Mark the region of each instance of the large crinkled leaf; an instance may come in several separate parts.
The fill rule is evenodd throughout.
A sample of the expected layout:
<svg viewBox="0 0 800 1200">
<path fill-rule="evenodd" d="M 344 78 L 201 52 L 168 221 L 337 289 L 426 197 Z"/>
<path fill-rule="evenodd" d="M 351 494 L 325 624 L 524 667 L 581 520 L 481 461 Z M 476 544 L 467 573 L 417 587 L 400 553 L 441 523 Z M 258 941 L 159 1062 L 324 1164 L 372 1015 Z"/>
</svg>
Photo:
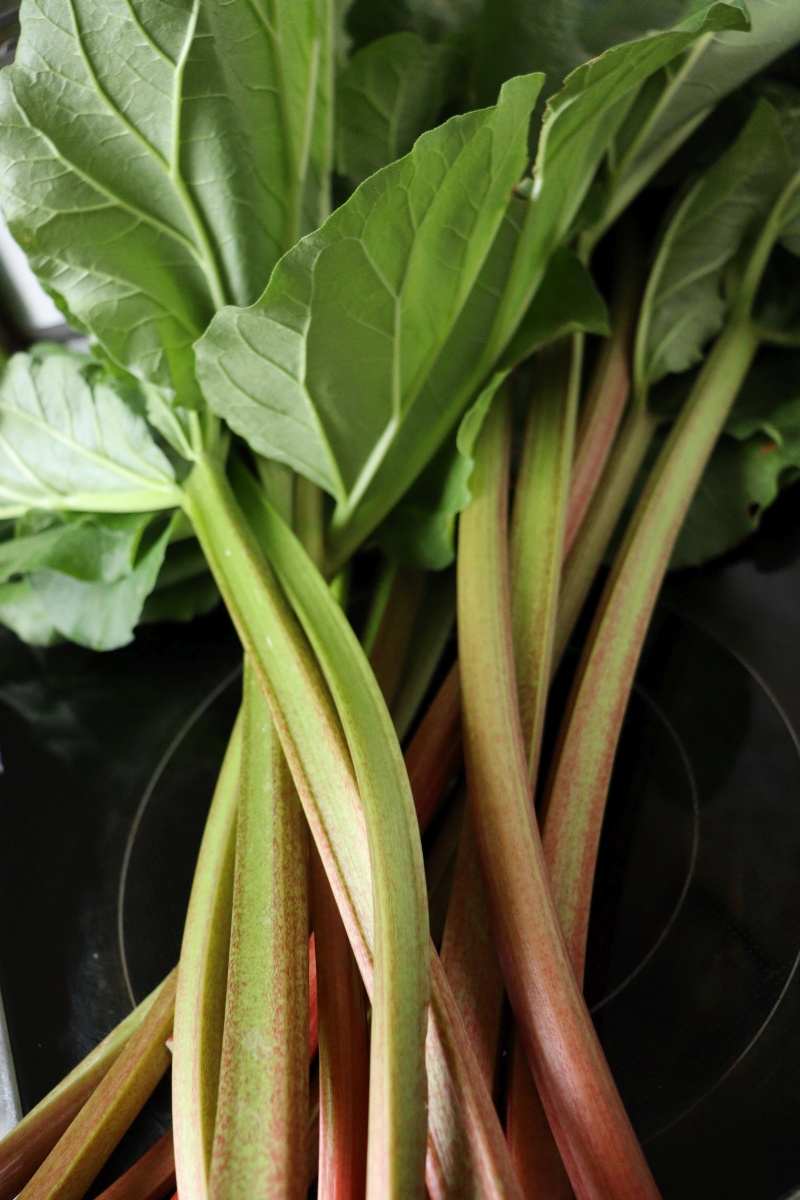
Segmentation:
<svg viewBox="0 0 800 1200">
<path fill-rule="evenodd" d="M 507 211 L 510 192 L 525 169 L 528 120 L 542 79 L 528 76 L 507 84 L 496 107 L 457 117 L 420 138 L 409 155 L 367 180 L 318 232 L 305 239 L 279 263 L 261 300 L 249 310 L 227 309 L 218 315 L 196 349 L 199 376 L 208 404 L 262 455 L 288 464 L 330 492 L 338 502 L 333 526 L 348 527 L 359 502 L 384 466 L 379 500 L 370 518 L 373 528 L 429 459 L 457 416 L 458 407 L 433 420 L 422 396 L 444 346 L 463 313 Z"/>
<path fill-rule="evenodd" d="M 636 102 L 641 88 L 669 63 L 706 35 L 725 28 L 747 29 L 748 20 L 742 0 L 721 0 L 693 7 L 691 13 L 675 28 L 616 46 L 571 73 L 562 89 L 547 102 L 534 171 L 533 202 L 523 229 L 498 318 L 487 346 L 487 357 L 496 356 L 504 348 L 536 290 L 551 252 L 570 235 L 582 205 L 614 138 Z"/>
<path fill-rule="evenodd" d="M 637 101 L 637 112 L 629 130 L 623 130 L 615 154 L 611 157 L 609 177 L 606 186 L 606 205 L 596 233 L 607 227 L 650 179 L 679 145 L 683 143 L 722 99 L 800 41 L 800 5 L 772 0 L 747 0 L 747 10 L 751 23 L 750 31 L 723 30 L 708 33 L 691 48 L 667 65 Z"/>
<path fill-rule="evenodd" d="M 337 170 L 357 184 L 410 151 L 416 139 L 433 125 L 455 82 L 460 58 L 454 47 L 446 43 L 429 44 L 416 34 L 405 32 L 381 38 L 355 54 L 337 81 L 336 142 Z"/>
<path fill-rule="evenodd" d="M 560 248 L 552 257 L 542 284 L 505 354 L 498 370 L 409 490 L 378 529 L 376 538 L 389 557 L 403 564 L 437 570 L 449 565 L 455 558 L 454 534 L 456 518 L 472 499 L 469 482 L 473 467 L 472 448 L 494 395 L 512 370 L 539 348 L 557 338 L 579 330 L 600 335 L 608 334 L 606 307 L 588 271 L 571 252 Z"/>
<path fill-rule="evenodd" d="M 39 646 L 49 646 L 64 640 L 43 607 L 29 581 L 24 579 L 0 584 L 0 623 L 13 631 L 22 640 L 29 644 Z"/>
<path fill-rule="evenodd" d="M 124 401 L 114 381 L 98 363 L 83 355 L 20 353 L 11 358 L 0 382 L 0 516 L 14 516 L 32 510 L 132 513 L 176 507 L 181 501 L 172 465 L 155 442 L 146 421 Z"/>
<path fill-rule="evenodd" d="M 157 540 L 144 552 L 131 572 L 111 584 L 86 582 L 54 570 L 37 570 L 26 577 L 41 607 L 56 630 L 67 639 L 95 650 L 111 650 L 125 645 L 133 640 L 135 626 L 139 623 L 145 601 L 154 588 L 170 537 L 173 522 L 168 522 Z"/>
<path fill-rule="evenodd" d="M 140 378 L 176 391 L 183 404 L 198 403 L 191 348 L 217 308 L 228 302 L 251 303 L 264 286 L 275 260 L 302 229 L 297 214 L 305 197 L 312 225 L 319 219 L 330 114 L 314 107 L 330 76 L 327 0 L 232 0 L 224 4 L 201 4 L 201 0 L 23 0 L 21 37 L 15 63 L 0 76 L 0 200 L 10 226 L 48 290 L 62 298 L 75 322 L 95 335 L 111 358 Z"/>
<path fill-rule="evenodd" d="M 725 274 L 748 235 L 760 226 L 790 176 L 790 161 L 777 112 L 766 100 L 760 100 L 739 139 L 687 193 L 666 229 L 646 289 L 637 330 L 634 358 L 634 382 L 637 395 L 642 399 L 651 385 L 668 374 L 682 372 L 700 360 L 706 343 L 722 326 L 729 302 L 725 292 Z"/>
</svg>

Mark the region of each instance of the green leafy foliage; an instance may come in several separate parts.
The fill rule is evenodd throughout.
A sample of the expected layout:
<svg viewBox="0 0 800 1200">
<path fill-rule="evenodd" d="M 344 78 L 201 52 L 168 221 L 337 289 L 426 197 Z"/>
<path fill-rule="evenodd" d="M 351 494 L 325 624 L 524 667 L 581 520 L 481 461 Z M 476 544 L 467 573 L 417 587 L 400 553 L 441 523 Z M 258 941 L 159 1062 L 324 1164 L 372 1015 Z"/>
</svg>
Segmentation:
<svg viewBox="0 0 800 1200">
<path fill-rule="evenodd" d="M 747 28 L 747 16 L 738 0 L 716 2 L 696 8 L 675 28 L 614 47 L 572 73 L 561 90 L 547 102 L 534 170 L 533 199 L 518 244 L 487 350 L 487 356 L 494 355 L 506 345 L 536 291 L 551 253 L 587 221 L 581 211 L 600 168 L 617 134 L 632 111 L 642 88 L 662 69 L 704 36 L 725 28 Z M 595 217 L 596 202 L 590 206 Z"/>
<path fill-rule="evenodd" d="M 454 530 L 456 518 L 472 499 L 469 482 L 474 463 L 472 448 L 492 400 L 511 370 L 542 346 L 557 338 L 579 330 L 602 335 L 608 332 L 605 304 L 587 270 L 571 252 L 561 249 L 554 254 L 539 290 L 506 352 L 501 366 L 428 465 L 377 531 L 377 540 L 389 557 L 405 565 L 438 570 L 450 564 L 455 558 Z"/>
<path fill-rule="evenodd" d="M 376 497 L 358 532 L 348 531 L 356 543 L 381 519 L 433 454 L 465 402 L 457 395 L 443 396 L 434 411 L 425 389 L 441 351 L 457 324 L 489 254 L 508 205 L 509 194 L 524 170 L 528 121 L 541 81 L 538 76 L 510 81 L 496 107 L 455 118 L 419 139 L 410 155 L 368 179 L 319 231 L 304 240 L 280 262 L 262 299 L 249 310 L 227 309 L 219 315 L 197 347 L 198 374 L 209 405 L 260 454 L 285 462 L 330 492 L 338 503 L 333 527 L 346 527 L 369 489 Z"/>
<path fill-rule="evenodd" d="M 11 358 L 0 381 L 0 516 L 16 516 L 32 510 L 133 513 L 175 507 L 181 501 L 173 467 L 156 442 L 144 418 L 127 403 L 120 384 L 89 356 L 50 352 L 46 349 Z"/>
<path fill-rule="evenodd" d="M 775 499 L 782 488 L 797 479 L 800 467 L 800 356 L 794 352 L 769 350 L 763 353 L 750 371 L 712 456 L 681 531 L 671 562 L 672 569 L 696 565 L 727 552 L 757 528 L 764 511 Z"/>
<path fill-rule="evenodd" d="M 336 153 L 338 170 L 356 185 L 410 151 L 418 136 L 431 128 L 457 81 L 460 57 L 453 46 L 446 44 L 429 44 L 416 34 L 405 32 L 382 38 L 357 52 L 339 77 L 337 84 L 337 120 Z"/>
<path fill-rule="evenodd" d="M 790 175 L 790 161 L 778 114 L 766 100 L 760 100 L 740 137 L 686 194 L 674 214 L 663 237 L 648 281 L 637 331 L 634 364 L 635 389 L 641 400 L 651 385 L 669 373 L 682 372 L 701 359 L 705 344 L 722 326 L 730 302 L 731 282 L 726 278 L 743 243 L 764 220 Z"/>
<path fill-rule="evenodd" d="M 74 323 L 92 332 L 112 359 L 140 378 L 176 391 L 183 404 L 197 404 L 192 346 L 217 308 L 228 302 L 251 303 L 261 291 L 279 254 L 306 228 L 313 228 L 324 210 L 329 147 L 331 53 L 326 0 L 259 1 L 204 5 L 198 0 L 153 0 L 148 4 L 113 0 L 99 7 L 93 0 L 25 0 L 16 63 L 0 75 L 0 121 L 3 131 L 0 165 L 0 198 L 8 223 L 47 288 L 65 305 Z"/>
</svg>

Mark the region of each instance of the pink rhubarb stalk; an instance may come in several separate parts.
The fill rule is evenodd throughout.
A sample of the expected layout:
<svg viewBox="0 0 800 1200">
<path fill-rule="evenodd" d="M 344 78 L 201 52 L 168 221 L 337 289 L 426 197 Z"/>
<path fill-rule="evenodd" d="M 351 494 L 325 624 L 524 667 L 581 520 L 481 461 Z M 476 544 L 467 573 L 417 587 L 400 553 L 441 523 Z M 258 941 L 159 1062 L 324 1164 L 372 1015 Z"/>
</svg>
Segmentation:
<svg viewBox="0 0 800 1200">
<path fill-rule="evenodd" d="M 318 1200 L 361 1200 L 365 1193 L 369 1082 L 369 1059 L 365 992 L 351 949 L 322 865 L 316 852 L 312 851 L 312 881 L 319 1006 L 319 1155 Z"/>
<path fill-rule="evenodd" d="M 508 585 L 507 514 L 510 410 L 502 397 L 492 408 L 477 443 L 472 502 L 461 517 L 458 571 L 458 604 L 465 754 L 471 799 L 493 926 L 506 986 L 529 1064 L 578 1200 L 612 1200 L 654 1200 L 658 1192 L 618 1094 L 571 966 L 549 885 L 532 804 L 516 691 Z"/>
<path fill-rule="evenodd" d="M 100 1194 L 97 1200 L 165 1200 L 176 1193 L 175 1182 L 176 1178 L 173 1139 L 173 1134 L 170 1130 L 124 1174 Z"/>
</svg>

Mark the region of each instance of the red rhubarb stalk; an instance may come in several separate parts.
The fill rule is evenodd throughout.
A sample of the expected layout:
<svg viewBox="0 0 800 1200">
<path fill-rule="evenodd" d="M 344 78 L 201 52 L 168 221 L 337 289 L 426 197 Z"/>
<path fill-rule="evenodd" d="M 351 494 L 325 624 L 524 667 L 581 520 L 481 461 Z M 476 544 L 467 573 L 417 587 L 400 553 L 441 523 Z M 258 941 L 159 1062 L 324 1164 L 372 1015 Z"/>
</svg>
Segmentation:
<svg viewBox="0 0 800 1200">
<path fill-rule="evenodd" d="M 615 245 L 615 266 L 611 305 L 611 335 L 604 342 L 580 416 L 575 438 L 575 452 L 563 544 L 564 557 L 569 555 L 588 510 L 612 448 L 629 395 L 631 379 L 630 359 L 637 315 L 643 283 L 641 238 L 634 224 L 623 220 L 620 224 Z"/>
<path fill-rule="evenodd" d="M 23 1200 L 79 1200 L 134 1120 L 170 1065 L 171 1055 L 166 1043 L 172 1033 L 177 975 L 177 968 L 165 981 L 144 1019 L 99 1085 L 42 1165 L 20 1194 Z"/>
<path fill-rule="evenodd" d="M 605 804 L 619 734 L 647 628 L 674 545 L 695 490 L 729 410 L 758 346 L 758 336 L 748 319 L 731 322 L 714 347 L 648 479 L 606 585 L 581 661 L 562 729 L 548 791 L 544 837 L 545 851 L 561 921 L 578 978 L 582 978 L 594 871 Z"/>
<path fill-rule="evenodd" d="M 0 1141 L 0 1200 L 13 1200 L 41 1165 L 120 1055 L 133 1034 L 139 1028 L 161 989 L 156 989 L 124 1020 Z"/>
<path fill-rule="evenodd" d="M 659 1195 L 611 1076 L 570 963 L 552 897 L 533 810 L 518 706 L 512 642 L 508 576 L 507 521 L 510 414 L 508 400 L 500 397 L 491 410 L 477 443 L 472 502 L 461 517 L 458 570 L 458 605 L 465 755 L 470 793 L 494 933 L 506 986 L 521 1038 L 562 1157 L 579 1200 L 620 1197 L 652 1200 Z"/>
<path fill-rule="evenodd" d="M 363 985 L 339 913 L 318 855 L 312 851 L 311 864 L 319 1007 L 319 1157 L 318 1200 L 361 1200 L 365 1193 L 369 1082 L 369 1061 L 365 995 Z"/>
<path fill-rule="evenodd" d="M 173 1139 L 173 1132 L 170 1130 L 124 1174 L 100 1194 L 97 1200 L 165 1200 L 176 1193 L 175 1182 L 176 1178 Z"/>
<path fill-rule="evenodd" d="M 229 966 L 217 1109 L 208 1193 L 212 1200 L 226 1200 L 263 1191 L 265 1195 L 301 1200 L 307 1190 L 308 1060 L 308 854 L 305 822 L 297 795 L 257 679 L 246 662 L 244 682 L 243 731 Z"/>
</svg>

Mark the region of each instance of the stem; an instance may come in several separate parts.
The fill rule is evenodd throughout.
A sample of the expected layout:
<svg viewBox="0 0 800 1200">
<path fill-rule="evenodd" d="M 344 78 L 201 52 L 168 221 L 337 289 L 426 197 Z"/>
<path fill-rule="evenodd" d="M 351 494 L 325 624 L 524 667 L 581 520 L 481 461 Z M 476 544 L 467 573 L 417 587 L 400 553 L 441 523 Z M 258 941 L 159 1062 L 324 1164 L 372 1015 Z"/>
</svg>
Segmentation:
<svg viewBox="0 0 800 1200">
<path fill-rule="evenodd" d="M 466 801 L 466 788 L 461 786 L 452 800 L 430 845 L 426 848 L 425 865 L 432 941 L 441 947 L 454 877 Z"/>
<path fill-rule="evenodd" d="M 585 518 L 563 567 L 552 660 L 554 665 L 559 664 L 575 626 L 659 423 L 659 419 L 651 413 L 646 404 L 636 403 L 628 413 Z"/>
<path fill-rule="evenodd" d="M 687 510 L 731 406 L 758 347 L 758 335 L 748 320 L 730 323 L 711 352 L 649 478 L 618 553 L 584 649 L 562 729 L 550 781 L 545 820 L 545 850 L 559 913 L 578 978 L 582 978 L 594 870 L 605 804 L 617 742 L 646 631 L 673 548 Z"/>
<path fill-rule="evenodd" d="M 391 712 L 398 738 L 402 742 L 416 717 L 438 667 L 452 633 L 455 621 L 455 571 L 449 570 L 429 574 L 420 613 L 414 627 L 403 676 Z"/>
<path fill-rule="evenodd" d="M 476 461 L 471 484 L 474 498 L 461 517 L 458 568 L 458 598 L 465 753 L 470 794 L 494 934 L 512 1008 L 547 1116 L 579 1200 L 608 1196 L 654 1200 L 658 1193 L 621 1102 L 570 965 L 549 886 L 536 823 L 532 819 L 532 803 L 518 709 L 512 647 L 506 539 L 510 410 L 506 398 L 500 398 L 490 411 L 476 447 Z"/>
<path fill-rule="evenodd" d="M 172 1130 L 169 1131 L 127 1171 L 109 1187 L 101 1193 L 97 1200 L 163 1200 L 174 1195 L 176 1191 L 175 1163 Z"/>
<path fill-rule="evenodd" d="M 142 1022 L 97 1088 L 37 1172 L 19 1195 L 26 1200 L 79 1200 L 130 1126 L 170 1065 L 171 1057 L 166 1042 L 172 1032 L 177 974 L 177 968 L 168 976 Z"/>
<path fill-rule="evenodd" d="M 312 561 L 321 570 L 325 560 L 324 494 L 321 488 L 301 475 L 297 475 L 295 483 L 294 506 L 294 526 L 298 537 Z"/>
<path fill-rule="evenodd" d="M 367 990 L 372 991 L 373 916 L 368 845 L 359 792 L 330 697 L 294 619 L 218 467 L 205 459 L 190 479 L 184 501 L 241 638 L 258 672 L 315 840 Z M 520 1194 L 497 1115 L 483 1082 L 435 951 L 431 950 L 432 992 L 426 1051 L 427 1072 L 430 1081 L 429 1136 L 426 1181 L 433 1200 L 443 1197 L 519 1198 Z"/>
<path fill-rule="evenodd" d="M 615 440 L 630 390 L 630 358 L 643 282 L 641 237 L 633 224 L 628 222 L 621 226 L 616 245 L 616 257 L 611 309 L 611 335 L 603 345 L 576 432 L 576 445 L 564 539 L 564 557 L 568 556 L 583 523 Z"/>
<path fill-rule="evenodd" d="M 420 570 L 400 566 L 395 571 L 382 616 L 369 653 L 369 661 L 387 706 L 390 710 L 396 697 L 406 663 L 416 620 L 419 612 L 425 587 L 425 573 Z"/>
<path fill-rule="evenodd" d="M 472 813 L 468 802 L 462 825 L 454 876 L 441 950 L 441 959 L 488 1091 L 493 1092 L 504 991 L 502 975 L 491 931 L 485 891 L 480 873 L 480 863 Z"/>
<path fill-rule="evenodd" d="M 227 1200 L 244 1195 L 266 1194 L 301 1200 L 307 1191 L 308 1057 L 308 867 L 305 822 L 290 775 L 256 677 L 245 662 L 242 749 L 229 967 L 216 1120 L 208 1191 L 213 1200 Z"/>
<path fill-rule="evenodd" d="M 511 574 L 511 610 L 515 664 L 521 724 L 531 785 L 535 784 L 548 690 L 562 560 L 563 537 L 572 466 L 575 425 L 579 392 L 582 340 L 576 335 L 544 350 L 537 360 L 537 380 L 531 397 L 513 513 L 510 544 Z"/>
<path fill-rule="evenodd" d="M 512 1053 L 506 1117 L 506 1132 L 512 1158 L 527 1200 L 572 1200 L 574 1193 L 561 1156 L 551 1130 L 520 1040 L 515 1031 Z"/>
<path fill-rule="evenodd" d="M 116 1061 L 134 1033 L 138 1030 L 159 994 L 161 984 L 131 1013 L 0 1141 L 0 1200 L 14 1200 L 41 1165 Z"/>
<path fill-rule="evenodd" d="M 358 1200 L 365 1195 L 369 1088 L 369 1056 L 364 988 L 319 856 L 312 850 L 311 861 L 315 939 L 318 946 L 319 1012 L 319 1065 L 320 1111 L 318 1200 Z"/>
<path fill-rule="evenodd" d="M 242 738 L 242 719 L 240 713 L 228 744 L 206 825 L 195 872 L 182 942 L 173 1039 L 173 1124 L 177 1180 L 181 1196 L 189 1200 L 206 1200 L 216 1114 L 228 968 Z"/>
<path fill-rule="evenodd" d="M 371 1047 L 370 1127 L 368 1153 L 368 1197 L 413 1196 L 422 1190 L 425 1152 L 425 1114 L 427 1090 L 424 1055 L 429 990 L 427 901 L 421 847 L 410 787 L 389 713 L 358 641 L 325 582 L 287 526 L 262 497 L 249 477 L 240 479 L 240 489 L 246 500 L 248 515 L 313 648 L 329 686 L 344 729 L 358 781 L 367 826 L 375 918 L 374 971 Z"/>
<path fill-rule="evenodd" d="M 457 661 L 450 670 L 406 751 L 405 761 L 421 834 L 425 832 L 450 782 L 461 765 L 462 756 L 461 715 L 461 692 L 458 665 Z"/>
</svg>

